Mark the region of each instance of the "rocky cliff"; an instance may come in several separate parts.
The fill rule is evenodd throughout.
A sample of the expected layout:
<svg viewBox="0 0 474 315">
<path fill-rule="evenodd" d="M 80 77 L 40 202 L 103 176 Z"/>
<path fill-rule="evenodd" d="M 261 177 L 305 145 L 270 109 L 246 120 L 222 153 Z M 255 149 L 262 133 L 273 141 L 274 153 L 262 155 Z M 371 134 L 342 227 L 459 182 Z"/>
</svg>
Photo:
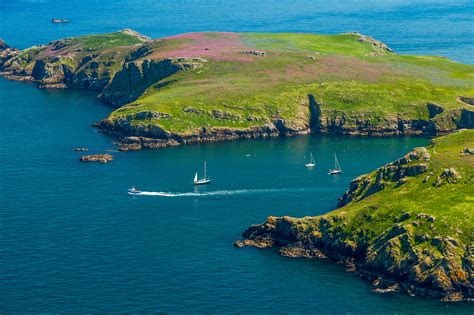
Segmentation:
<svg viewBox="0 0 474 315">
<path fill-rule="evenodd" d="M 180 71 L 193 70 L 202 67 L 207 60 L 200 58 L 168 58 L 159 60 L 142 59 L 137 61 L 126 62 L 121 69 L 104 89 L 99 97 L 106 102 L 117 106 L 121 106 L 136 100 L 140 96 L 149 88 L 154 84 L 167 77 Z"/>
<path fill-rule="evenodd" d="M 340 209 L 318 217 L 293 218 L 287 217 L 270 217 L 262 224 L 252 226 L 242 233 L 244 239 L 235 243 L 237 247 L 252 246 L 260 248 L 277 247 L 282 255 L 293 257 L 328 258 L 345 264 L 364 279 L 371 281 L 376 287 L 375 291 L 380 293 L 397 291 L 451 301 L 472 301 L 474 297 L 474 221 L 472 217 L 474 209 L 474 160 L 472 155 L 467 153 L 474 144 L 474 132 L 462 131 L 437 139 L 429 148 L 418 148 L 399 159 L 353 181 L 349 189 L 340 200 Z"/>
<path fill-rule="evenodd" d="M 121 68 L 127 54 L 138 47 L 136 45 L 147 41 L 142 35 L 126 29 L 118 32 L 104 35 L 85 36 L 73 38 L 67 38 L 50 42 L 46 45 L 36 46 L 21 51 L 10 49 L 3 50 L 0 56 L 0 69 L 3 75 L 10 79 L 32 81 L 37 82 L 40 88 L 72 88 L 89 89 L 101 91 L 110 81 L 117 70 Z"/>
<path fill-rule="evenodd" d="M 446 134 L 458 129 L 474 129 L 474 109 L 466 108 L 460 108 L 446 111 L 442 106 L 427 102 L 425 112 L 427 117 L 414 119 L 404 118 L 401 114 L 381 116 L 374 116 L 373 113 L 347 113 L 341 110 L 334 110 L 322 105 L 316 101 L 312 95 L 309 100 L 313 119 L 310 123 L 312 127 L 312 132 L 370 136 L 417 135 L 424 135 L 433 136 Z"/>
</svg>

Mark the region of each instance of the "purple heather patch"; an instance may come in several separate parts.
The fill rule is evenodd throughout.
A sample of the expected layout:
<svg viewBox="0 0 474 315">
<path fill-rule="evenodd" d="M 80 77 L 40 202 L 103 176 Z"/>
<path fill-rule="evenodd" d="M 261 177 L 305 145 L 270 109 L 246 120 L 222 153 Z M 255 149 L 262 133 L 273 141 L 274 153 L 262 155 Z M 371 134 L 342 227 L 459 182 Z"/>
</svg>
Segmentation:
<svg viewBox="0 0 474 315">
<path fill-rule="evenodd" d="M 242 52 L 251 48 L 245 45 L 241 41 L 240 34 L 220 32 L 218 33 L 190 33 L 163 38 L 161 40 L 166 41 L 181 40 L 183 39 L 188 41 L 174 45 L 168 49 L 158 51 L 152 55 L 156 58 L 177 57 L 199 57 L 213 59 L 223 61 L 227 61 L 250 62 L 254 60 L 253 56 L 242 54 Z"/>
</svg>

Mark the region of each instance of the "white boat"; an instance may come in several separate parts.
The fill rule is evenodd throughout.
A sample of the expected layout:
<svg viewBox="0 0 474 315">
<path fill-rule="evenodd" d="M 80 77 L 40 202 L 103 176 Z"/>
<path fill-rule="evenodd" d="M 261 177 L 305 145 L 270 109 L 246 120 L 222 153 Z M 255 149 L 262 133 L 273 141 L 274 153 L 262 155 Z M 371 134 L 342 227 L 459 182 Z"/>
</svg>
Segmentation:
<svg viewBox="0 0 474 315">
<path fill-rule="evenodd" d="M 204 165 L 203 178 L 199 179 L 198 177 L 198 173 L 196 171 L 195 176 L 193 181 L 194 185 L 203 185 L 211 183 L 211 178 L 208 178 L 207 175 L 206 165 L 206 161 L 205 160 Z"/>
<path fill-rule="evenodd" d="M 306 167 L 310 168 L 315 166 L 316 164 L 313 156 L 311 152 L 310 154 L 310 158 L 309 163 L 305 164 L 305 168 Z"/>
<path fill-rule="evenodd" d="M 338 161 L 337 158 L 336 154 L 334 154 L 335 160 L 335 168 L 333 169 L 329 169 L 329 173 L 327 174 L 334 175 L 342 173 L 342 169 L 341 169 Z"/>
<path fill-rule="evenodd" d="M 141 193 L 142 192 L 136 189 L 136 188 L 132 186 L 132 188 L 128 189 L 128 194 L 133 195 L 137 195 Z"/>
</svg>

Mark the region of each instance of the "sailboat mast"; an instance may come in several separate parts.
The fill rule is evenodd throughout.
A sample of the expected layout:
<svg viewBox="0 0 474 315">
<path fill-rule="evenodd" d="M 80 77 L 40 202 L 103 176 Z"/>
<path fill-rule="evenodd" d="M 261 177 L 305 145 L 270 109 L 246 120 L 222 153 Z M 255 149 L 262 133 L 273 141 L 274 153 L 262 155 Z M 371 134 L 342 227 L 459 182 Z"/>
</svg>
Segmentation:
<svg viewBox="0 0 474 315">
<path fill-rule="evenodd" d="M 206 161 L 204 161 L 204 179 L 208 178 L 207 177 L 206 172 L 207 174 L 206 169 Z"/>
</svg>

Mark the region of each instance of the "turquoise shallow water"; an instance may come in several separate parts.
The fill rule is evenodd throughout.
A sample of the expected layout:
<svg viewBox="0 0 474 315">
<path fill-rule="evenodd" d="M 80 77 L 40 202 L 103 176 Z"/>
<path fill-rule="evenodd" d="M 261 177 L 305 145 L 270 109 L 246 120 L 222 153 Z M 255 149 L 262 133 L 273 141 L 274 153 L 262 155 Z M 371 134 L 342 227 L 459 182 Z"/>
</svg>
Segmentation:
<svg viewBox="0 0 474 315">
<path fill-rule="evenodd" d="M 94 94 L 85 91 L 39 90 L 31 84 L 0 80 L 0 313 L 37 312 L 132 312 L 151 311 L 248 312 L 271 313 L 281 312 L 358 313 L 473 313 L 470 305 L 455 305 L 397 294 L 379 295 L 372 293 L 370 285 L 328 261 L 284 258 L 271 250 L 235 249 L 231 244 L 249 224 L 262 222 L 269 215 L 317 215 L 331 210 L 352 179 L 398 157 L 414 147 L 427 144 L 429 139 L 417 138 L 370 139 L 316 135 L 298 138 L 230 142 L 115 154 L 115 160 L 109 164 L 81 164 L 77 160 L 80 155 L 71 148 L 87 146 L 93 154 L 115 149 L 110 138 L 96 132 L 89 124 L 107 115 L 111 109 L 97 101 Z M 0 5 L 0 35 L 20 47 L 64 36 L 132 27 L 154 37 L 194 30 L 321 31 L 337 32 L 355 29 L 389 34 L 400 50 L 416 51 L 424 44 L 412 45 L 427 34 L 458 34 L 451 39 L 438 35 L 439 43 L 428 35 L 424 40 L 427 45 L 422 53 L 441 52 L 469 62 L 472 55 L 459 53 L 454 47 L 473 47 L 463 17 L 473 14 L 454 4 L 440 5 L 425 1 L 427 16 L 421 13 L 422 5 L 384 5 L 373 2 L 376 8 L 371 10 L 366 3 L 358 10 L 336 5 L 303 6 L 302 2 L 286 2 L 286 10 L 279 2 L 237 2 L 244 10 L 239 10 L 225 2 L 180 1 L 169 4 L 164 2 L 84 1 L 72 11 L 70 2 L 53 5 L 51 1 L 2 1 Z M 208 170 L 214 181 L 212 185 L 195 189 L 191 183 L 194 171 L 201 168 L 203 159 L 208 161 Z M 143 190 L 169 193 L 173 196 L 127 196 L 126 189 L 133 184 Z M 327 169 L 332 166 L 335 151 L 345 172 L 337 177 L 327 176 Z M 318 166 L 309 172 L 304 166 L 309 152 L 313 152 Z M 49 25 L 52 15 L 72 19 L 69 25 Z M 396 35 L 391 29 L 399 29 L 396 19 L 405 23 L 406 33 Z M 444 22 L 430 24 L 429 30 L 418 30 L 417 25 L 426 25 L 430 19 Z M 387 22 L 382 23 L 380 12 L 384 12 Z M 267 3 L 268 12 L 258 15 Z M 414 11 L 410 20 L 404 15 Z"/>
</svg>

